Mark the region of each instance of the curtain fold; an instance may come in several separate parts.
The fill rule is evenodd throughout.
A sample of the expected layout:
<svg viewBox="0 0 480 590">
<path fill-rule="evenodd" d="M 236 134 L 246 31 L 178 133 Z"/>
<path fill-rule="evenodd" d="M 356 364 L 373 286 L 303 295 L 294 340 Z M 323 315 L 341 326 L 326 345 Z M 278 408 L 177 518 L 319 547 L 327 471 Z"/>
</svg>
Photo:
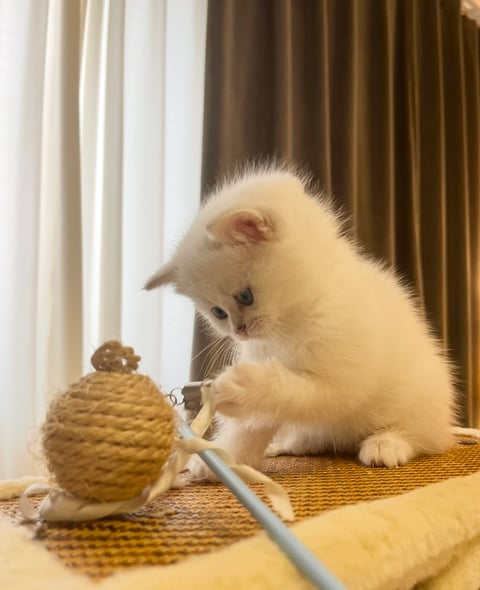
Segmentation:
<svg viewBox="0 0 480 590">
<path fill-rule="evenodd" d="M 204 134 L 203 187 L 206 192 L 218 177 L 228 173 L 245 160 L 277 158 L 306 167 L 320 185 L 325 187 L 349 216 L 352 230 L 366 250 L 395 264 L 406 282 L 414 286 L 431 322 L 458 367 L 459 388 L 462 393 L 460 416 L 467 425 L 480 425 L 479 267 L 480 135 L 480 34 L 476 23 L 462 15 L 458 0 L 301 0 L 210 0 L 208 14 Z M 206 354 L 199 354 L 193 365 L 193 378 L 205 378 Z M 195 345 L 197 354 L 209 342 L 197 329 Z"/>
<path fill-rule="evenodd" d="M 36 289 L 36 350 L 37 390 L 36 421 L 41 420 L 46 410 L 47 398 L 39 392 L 56 391 L 80 372 L 82 367 L 81 359 L 83 330 L 82 297 L 82 241 L 78 83 L 81 45 L 81 7 L 80 3 L 49 2 L 46 38 L 41 145 L 41 157 L 37 254 L 38 274 Z"/>
</svg>

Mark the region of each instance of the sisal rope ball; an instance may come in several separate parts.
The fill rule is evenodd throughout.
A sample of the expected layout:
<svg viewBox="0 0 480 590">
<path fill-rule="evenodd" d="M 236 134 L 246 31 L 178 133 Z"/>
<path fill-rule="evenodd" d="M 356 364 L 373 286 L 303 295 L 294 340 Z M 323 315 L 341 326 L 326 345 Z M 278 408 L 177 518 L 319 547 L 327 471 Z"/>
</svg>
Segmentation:
<svg viewBox="0 0 480 590">
<path fill-rule="evenodd" d="M 96 371 L 85 376 L 52 401 L 42 431 L 42 444 L 48 467 L 59 486 L 77 498 L 102 502 L 126 500 L 139 496 L 146 487 L 155 482 L 163 466 L 172 453 L 175 435 L 175 412 L 150 377 L 134 373 L 140 359 L 131 348 L 122 347 L 120 343 L 112 341 L 106 343 L 95 352 L 91 360 Z"/>
</svg>

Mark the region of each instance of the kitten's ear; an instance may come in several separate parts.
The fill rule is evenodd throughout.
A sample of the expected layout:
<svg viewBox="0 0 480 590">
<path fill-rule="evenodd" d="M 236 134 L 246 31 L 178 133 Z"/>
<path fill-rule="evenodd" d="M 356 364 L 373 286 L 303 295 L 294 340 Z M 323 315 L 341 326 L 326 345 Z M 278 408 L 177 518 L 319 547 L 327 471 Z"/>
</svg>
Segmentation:
<svg viewBox="0 0 480 590">
<path fill-rule="evenodd" d="M 175 282 L 175 276 L 176 268 L 175 264 L 171 261 L 170 261 L 160 268 L 159 271 L 150 277 L 144 287 L 145 290 L 149 290 L 160 287 L 164 285 L 171 284 Z"/>
<path fill-rule="evenodd" d="M 251 243 L 258 243 L 271 239 L 274 233 L 274 227 L 267 215 L 260 211 L 255 209 L 242 209 L 229 212 L 219 217 L 207 226 L 207 234 L 214 240 L 229 245 L 235 245 Z"/>
</svg>

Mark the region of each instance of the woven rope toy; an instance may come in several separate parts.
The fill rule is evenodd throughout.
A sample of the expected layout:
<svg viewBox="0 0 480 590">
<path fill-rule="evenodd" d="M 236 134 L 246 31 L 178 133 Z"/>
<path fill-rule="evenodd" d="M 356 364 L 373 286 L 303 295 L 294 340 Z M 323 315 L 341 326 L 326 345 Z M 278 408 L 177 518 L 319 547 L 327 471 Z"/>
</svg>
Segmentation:
<svg viewBox="0 0 480 590">
<path fill-rule="evenodd" d="M 98 348 L 90 359 L 96 371 L 86 375 L 53 400 L 42 428 L 42 444 L 48 468 L 58 485 L 73 496 L 89 501 L 108 502 L 132 499 L 140 495 L 145 488 L 155 482 L 163 466 L 172 453 L 176 428 L 175 413 L 156 385 L 149 377 L 135 373 L 140 359 L 131 348 L 122 346 L 119 342 L 109 341 Z"/>
</svg>

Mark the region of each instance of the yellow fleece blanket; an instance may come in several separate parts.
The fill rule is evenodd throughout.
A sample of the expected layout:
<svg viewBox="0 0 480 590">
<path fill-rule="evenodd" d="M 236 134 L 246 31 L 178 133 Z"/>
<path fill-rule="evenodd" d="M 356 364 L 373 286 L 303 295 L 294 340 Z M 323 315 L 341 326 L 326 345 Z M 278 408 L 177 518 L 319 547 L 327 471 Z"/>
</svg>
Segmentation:
<svg viewBox="0 0 480 590">
<path fill-rule="evenodd" d="M 468 476 L 455 478 L 391 498 L 336 509 L 293 525 L 292 530 L 350 590 L 452 590 L 480 590 L 480 473 Z M 313 587 L 296 570 L 272 541 L 263 533 L 214 553 L 191 558 L 171 566 L 142 567 L 120 572 L 100 582 L 92 581 L 67 569 L 39 544 L 31 540 L 29 529 L 14 525 L 0 518 L 0 589 L 5 590 L 94 590 L 182 590 L 192 587 L 196 590 L 305 590 Z"/>
</svg>

